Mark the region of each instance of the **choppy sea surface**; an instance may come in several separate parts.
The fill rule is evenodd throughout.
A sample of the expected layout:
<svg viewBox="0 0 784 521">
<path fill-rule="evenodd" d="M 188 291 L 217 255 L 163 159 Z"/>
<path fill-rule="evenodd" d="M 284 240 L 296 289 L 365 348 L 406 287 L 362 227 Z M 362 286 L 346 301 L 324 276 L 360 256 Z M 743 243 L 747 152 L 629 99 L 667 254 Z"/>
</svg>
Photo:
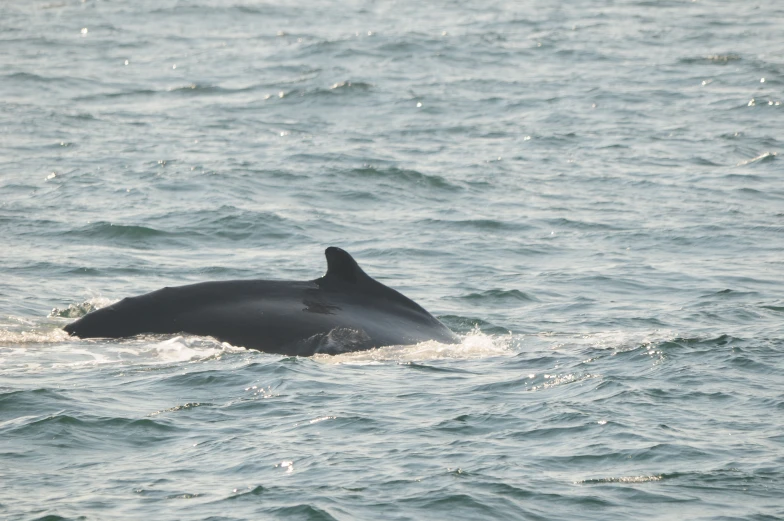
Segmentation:
<svg viewBox="0 0 784 521">
<path fill-rule="evenodd" d="M 642 519 L 769 520 L 784 518 L 784 7 L 780 2 L 679 1 L 325 1 L 142 0 L 134 2 L 34 0 L 0 3 L 0 518 L 10 520 L 89 520 Z M 166 286 L 225 279 L 314 279 L 325 272 L 324 249 L 332 244 L 350 251 L 369 274 L 420 303 L 462 336 L 460 345 L 429 343 L 334 356 L 284 358 L 192 336 L 83 340 L 69 338 L 60 328 L 95 307 Z"/>
</svg>

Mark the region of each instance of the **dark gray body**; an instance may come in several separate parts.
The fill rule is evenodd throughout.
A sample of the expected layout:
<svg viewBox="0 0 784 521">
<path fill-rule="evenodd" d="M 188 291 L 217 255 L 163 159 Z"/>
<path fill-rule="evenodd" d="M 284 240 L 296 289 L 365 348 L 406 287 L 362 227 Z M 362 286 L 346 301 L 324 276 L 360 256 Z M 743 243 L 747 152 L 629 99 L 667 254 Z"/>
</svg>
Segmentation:
<svg viewBox="0 0 784 521">
<path fill-rule="evenodd" d="M 208 336 L 239 346 L 271 353 L 305 356 L 321 353 L 334 354 L 390 345 L 406 345 L 431 340 L 453 344 L 459 340 L 454 333 L 415 302 L 369 277 L 349 254 L 341 249 L 330 246 L 326 251 L 328 270 L 322 278 L 304 282 L 263 280 L 210 282 L 163 289 L 136 297 L 131 297 L 91 313 L 64 327 L 69 334 L 83 338 L 98 337 L 119 338 L 142 334 L 164 334 L 185 333 Z"/>
</svg>

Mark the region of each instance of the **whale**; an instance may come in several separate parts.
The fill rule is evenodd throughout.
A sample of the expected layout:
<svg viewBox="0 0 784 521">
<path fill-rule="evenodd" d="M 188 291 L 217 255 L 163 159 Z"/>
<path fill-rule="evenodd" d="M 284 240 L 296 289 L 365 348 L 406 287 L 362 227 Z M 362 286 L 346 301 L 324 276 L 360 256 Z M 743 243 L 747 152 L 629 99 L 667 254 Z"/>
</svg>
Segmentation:
<svg viewBox="0 0 784 521">
<path fill-rule="evenodd" d="M 289 356 L 309 356 L 320 353 L 333 355 L 393 345 L 409 345 L 427 341 L 451 344 L 459 342 L 458 336 L 414 301 L 368 276 L 351 255 L 342 249 L 332 246 L 325 250 L 328 271 L 322 277 L 308 281 L 256 280 L 212 281 L 162 289 L 138 296 L 125 298 L 111 305 L 94 311 L 65 326 L 64 330 L 72 336 L 80 338 L 123 338 L 146 334 L 186 334 L 211 337 L 235 346 Z"/>
</svg>

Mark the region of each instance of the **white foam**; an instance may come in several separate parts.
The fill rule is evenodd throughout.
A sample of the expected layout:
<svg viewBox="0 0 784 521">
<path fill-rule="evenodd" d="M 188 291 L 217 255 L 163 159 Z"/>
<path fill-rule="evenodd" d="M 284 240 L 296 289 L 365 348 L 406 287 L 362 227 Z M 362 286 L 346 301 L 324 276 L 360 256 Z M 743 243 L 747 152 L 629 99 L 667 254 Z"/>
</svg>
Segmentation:
<svg viewBox="0 0 784 521">
<path fill-rule="evenodd" d="M 662 475 L 641 475 L 639 476 L 633 476 L 613 477 L 593 479 L 587 479 L 573 482 L 580 485 L 587 484 L 610 484 L 614 483 L 627 484 L 636 484 L 657 481 L 661 481 L 663 477 Z"/>
<path fill-rule="evenodd" d="M 461 342 L 456 344 L 445 344 L 434 341 L 427 341 L 412 345 L 399 345 L 387 346 L 370 350 L 333 355 L 316 354 L 313 358 L 320 362 L 332 364 L 363 365 L 378 364 L 386 362 L 411 362 L 441 359 L 472 359 L 507 355 L 512 354 L 511 346 L 513 335 L 496 336 L 485 334 L 476 329 L 470 333 L 462 337 Z"/>
<path fill-rule="evenodd" d="M 8 344 L 6 348 L 0 341 L 0 368 L 5 372 L 36 373 L 50 369 L 74 369 L 106 365 L 155 365 L 198 362 L 217 359 L 228 353 L 246 352 L 245 348 L 238 348 L 207 337 L 180 336 L 163 339 L 157 336 L 151 336 L 117 340 L 97 339 L 75 339 L 59 329 L 50 332 L 36 333 L 0 331 L 0 339 L 6 338 Z"/>
<path fill-rule="evenodd" d="M 53 329 L 35 329 L 28 331 L 11 331 L 4 329 L 0 329 L 0 347 L 7 345 L 12 346 L 30 344 L 49 344 L 62 342 L 70 338 L 68 334 L 63 330 L 59 328 Z"/>
<path fill-rule="evenodd" d="M 172 338 L 159 342 L 150 346 L 155 357 L 162 363 L 169 363 L 199 361 L 218 358 L 222 355 L 228 352 L 246 352 L 246 349 L 233 346 L 227 343 L 223 343 L 209 337 L 176 336 Z"/>
</svg>

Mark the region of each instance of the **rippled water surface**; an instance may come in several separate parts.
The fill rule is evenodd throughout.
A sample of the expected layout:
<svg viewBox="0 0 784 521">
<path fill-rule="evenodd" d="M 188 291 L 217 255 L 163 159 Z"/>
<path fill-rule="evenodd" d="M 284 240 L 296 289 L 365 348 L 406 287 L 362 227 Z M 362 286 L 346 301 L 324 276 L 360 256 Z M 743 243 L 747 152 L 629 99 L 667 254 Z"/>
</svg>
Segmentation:
<svg viewBox="0 0 784 521">
<path fill-rule="evenodd" d="M 11 520 L 490 519 L 640 519 L 769 520 L 784 518 L 784 9 L 778 2 L 672 1 L 237 2 L 221 0 L 111 2 L 46 0 L 0 4 L 0 517 Z M 326 269 L 322 250 L 331 244 L 351 252 L 370 275 L 419 302 L 462 336 L 461 344 L 398 346 L 332 357 L 285 358 L 197 337 L 143 337 L 115 341 L 70 339 L 60 328 L 93 308 L 165 286 L 226 279 L 314 279 Z"/>
</svg>

